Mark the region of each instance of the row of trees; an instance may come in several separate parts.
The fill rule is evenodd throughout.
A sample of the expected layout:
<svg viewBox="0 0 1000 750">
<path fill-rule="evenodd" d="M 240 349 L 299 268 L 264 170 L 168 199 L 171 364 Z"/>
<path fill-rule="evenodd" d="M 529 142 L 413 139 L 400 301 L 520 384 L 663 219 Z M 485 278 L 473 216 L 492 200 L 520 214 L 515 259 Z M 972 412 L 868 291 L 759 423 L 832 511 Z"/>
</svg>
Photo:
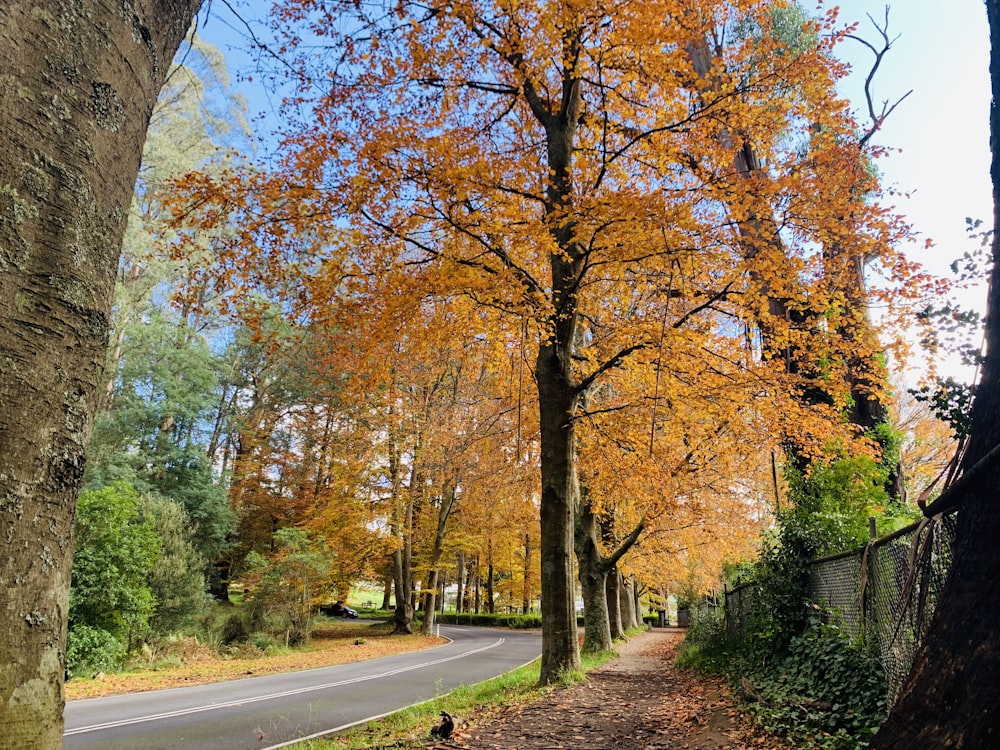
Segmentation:
<svg viewBox="0 0 1000 750">
<path fill-rule="evenodd" d="M 603 644 L 607 587 L 597 585 L 637 541 L 692 548 L 718 530 L 712 521 L 748 516 L 771 467 L 755 458 L 784 444 L 809 457 L 832 439 L 853 450 L 872 450 L 840 417 L 848 407 L 882 400 L 857 270 L 877 256 L 890 279 L 887 297 L 911 287 L 911 269 L 893 247 L 903 229 L 876 204 L 869 147 L 832 88 L 841 71 L 830 51 L 842 34 L 774 2 L 561 3 L 364 6 L 300 1 L 283 4 L 276 16 L 298 82 L 278 170 L 210 171 L 178 183 L 177 213 L 192 223 L 168 245 L 189 269 L 174 343 L 197 346 L 210 299 L 242 322 L 244 381 L 219 400 L 243 415 L 203 459 L 187 452 L 207 422 L 170 405 L 146 423 L 143 441 L 126 440 L 93 465 L 168 495 L 186 479 L 222 467 L 232 475 L 230 504 L 211 502 L 212 481 L 181 499 L 206 545 L 223 537 L 230 506 L 248 544 L 266 546 L 283 526 L 323 527 L 357 534 L 330 547 L 357 561 L 375 544 L 391 557 L 402 626 L 421 546 L 430 562 L 460 541 L 444 532 L 481 513 L 487 532 L 539 515 L 544 636 L 542 682 L 577 664 L 573 558 L 577 555 L 588 592 L 588 639 Z M 25 96 L 5 101 L 4 207 L 0 347 L 12 366 L 1 371 L 0 466 L 10 480 L 0 509 L 10 553 L 0 583 L 14 595 L 3 621 L 0 693 L 6 736 L 23 748 L 57 746 L 74 499 L 83 479 L 83 448 L 106 383 L 100 376 L 120 238 L 149 113 L 197 2 L 135 3 L 126 14 L 87 4 L 80 15 L 16 1 L 0 18 L 5 43 L 0 74 L 25 82 Z M 66 50 L 64 34 L 73 39 L 73 63 L 50 75 L 51 50 Z M 184 383 L 193 368 L 168 373 L 161 385 Z M 69 91 L 85 106 L 60 108 Z"/>
<path fill-rule="evenodd" d="M 228 580 L 246 575 L 260 580 L 261 556 L 282 559 L 288 554 L 282 531 L 300 527 L 311 535 L 313 551 L 329 560 L 314 592 L 318 600 L 344 597 L 359 578 L 393 577 L 393 555 L 401 572 L 399 600 L 411 607 L 416 581 L 432 595 L 440 567 L 452 568 L 452 580 L 482 573 L 488 590 L 495 578 L 520 579 L 516 602 L 527 609 L 538 597 L 537 530 L 531 520 L 530 425 L 523 426 L 525 458 L 514 472 L 505 469 L 512 410 L 487 363 L 458 351 L 455 310 L 427 311 L 428 322 L 400 322 L 399 335 L 378 345 L 366 339 L 365 316 L 349 327 L 337 324 L 338 351 L 332 353 L 323 326 L 305 325 L 274 298 L 256 294 L 246 321 L 247 307 L 231 307 L 229 291 L 205 267 L 223 231 L 201 231 L 178 251 L 163 200 L 171 191 L 169 180 L 194 169 L 219 170 L 247 153 L 245 112 L 229 90 L 225 65 L 217 50 L 195 38 L 172 71 L 152 119 L 117 284 L 105 383 L 89 449 L 84 485 L 89 493 L 115 492 L 176 502 L 189 520 L 189 537 L 214 595 L 226 600 Z M 131 643 L 144 634 L 141 627 L 120 628 L 76 610 L 70 614 L 73 627 L 98 628 Z M 444 523 L 459 494 L 465 499 L 456 539 L 444 544 Z M 165 621 L 149 615 L 166 604 L 162 596 L 147 597 L 142 623 L 159 626 Z M 74 573 L 74 592 L 90 585 L 82 568 Z M 503 471 L 508 479 L 501 488 L 491 479 Z M 411 319 L 411 310 L 384 311 Z M 470 434 L 463 433 L 468 419 L 475 422 Z"/>
<path fill-rule="evenodd" d="M 205 573 L 216 596 L 225 599 L 227 581 L 244 573 L 247 555 L 284 557 L 281 530 L 298 527 L 312 534 L 314 551 L 329 560 L 316 598 L 342 598 L 357 579 L 382 574 L 394 582 L 398 630 L 409 631 L 417 587 L 430 629 L 441 579 L 482 579 L 487 609 L 493 609 L 495 580 L 507 606 L 531 607 L 541 587 L 541 541 L 536 524 L 545 409 L 569 395 L 561 427 L 549 426 L 570 461 L 569 574 L 577 568 L 585 602 L 586 650 L 604 650 L 621 630 L 619 584 L 696 592 L 724 562 L 742 553 L 768 518 L 776 450 L 810 458 L 823 450 L 872 452 L 840 415 L 849 407 L 874 426 L 882 397 L 870 339 L 856 268 L 873 239 L 864 237 L 861 250 L 834 249 L 852 259 L 842 277 L 839 256 L 807 246 L 826 231 L 799 217 L 788 229 L 757 213 L 736 223 L 722 221 L 738 207 L 730 191 L 767 185 L 755 142 L 746 141 L 735 158 L 736 171 L 712 178 L 655 168 L 644 177 L 660 202 L 635 217 L 625 208 L 641 194 L 638 176 L 612 185 L 622 205 L 581 208 L 595 233 L 586 249 L 573 238 L 579 275 L 606 267 L 591 285 L 589 308 L 557 315 L 524 298 L 517 285 L 543 289 L 528 261 L 500 288 L 475 274 L 499 275 L 487 260 L 430 253 L 421 233 L 458 231 L 463 252 L 473 225 L 478 242 L 509 242 L 510 220 L 494 205 L 488 227 L 482 217 L 428 229 L 426 216 L 406 235 L 381 213 L 372 224 L 348 227 L 339 220 L 349 196 L 290 183 L 290 176 L 248 166 L 245 116 L 231 95 L 217 51 L 195 42 L 172 73 L 152 121 L 118 285 L 105 395 L 92 439 L 85 485 L 96 490 L 116 482 L 178 501 L 192 520 L 195 548 L 213 566 Z M 684 57 L 697 81 L 730 46 L 774 44 L 787 57 L 781 65 L 806 77 L 830 62 L 804 15 L 792 5 L 721 25 L 714 53 L 692 36 Z M 548 344 L 541 333 L 565 315 L 578 321 L 561 357 L 568 360 L 566 393 L 540 397 L 539 363 Z M 733 134 L 725 128 L 704 145 L 700 163 L 733 156 Z M 771 271 L 798 275 L 779 296 L 776 279 L 756 268 L 765 244 L 773 254 Z M 769 95 L 789 98 L 787 119 L 814 105 L 783 83 Z M 307 135 L 288 139 L 295 168 L 317 148 Z M 801 212 L 820 210 L 788 185 L 771 187 L 773 201 L 802 200 Z M 673 134 L 685 144 L 697 124 L 727 110 L 717 103 Z M 697 185 L 710 206 L 703 217 L 685 204 Z M 567 583 L 568 630 L 575 630 L 575 580 Z M 883 243 L 894 235 L 876 212 L 867 217 Z M 790 170 L 806 156 L 782 153 L 784 135 L 772 138 Z M 394 222 L 413 222 L 414 199 L 407 198 Z M 627 237 L 604 238 L 616 224 L 636 223 Z M 854 172 L 854 192 L 870 191 L 867 172 Z M 436 190 L 470 190 L 464 174 Z M 826 330 L 814 322 L 823 305 Z M 388 184 L 393 172 L 369 177 Z"/>
<path fill-rule="evenodd" d="M 528 360 L 536 357 L 527 320 L 510 325 L 473 297 L 387 296 L 376 286 L 364 293 L 332 295 L 327 304 L 289 296 L 287 285 L 244 287 L 213 262 L 233 232 L 231 225 L 202 222 L 179 237 L 164 208 L 177 198 L 171 179 L 197 168 L 208 177 L 241 162 L 247 152 L 245 114 L 229 91 L 224 65 L 216 50 L 197 40 L 185 49 L 154 111 L 119 273 L 103 397 L 89 448 L 85 488 L 172 499 L 189 518 L 192 549 L 206 564 L 204 575 L 216 597 L 226 599 L 229 579 L 246 576 L 259 584 L 262 555 L 280 563 L 289 555 L 282 530 L 298 527 L 310 533 L 312 551 L 328 561 L 312 590 L 317 600 L 342 598 L 359 578 L 387 576 L 395 585 L 398 628 L 408 630 L 419 587 L 424 629 L 431 627 L 440 580 L 459 582 L 474 606 L 532 608 L 541 588 L 537 518 L 537 407 Z M 588 503 L 579 543 L 580 558 L 590 560 L 588 602 L 610 582 L 610 602 L 633 602 L 638 584 L 670 591 L 683 576 L 688 587 L 701 587 L 723 560 L 741 550 L 766 518 L 746 455 L 694 480 L 691 459 L 672 454 L 662 474 L 644 472 L 641 461 L 611 462 L 608 447 L 597 442 L 588 486 L 607 500 Z M 622 629 L 617 607 L 600 606 L 588 632 L 587 648 L 604 649 Z M 100 629 L 128 644 L 143 636 L 135 615 L 121 611 L 130 628 L 71 612 L 73 628 Z M 631 412 L 603 417 L 637 446 L 646 442 L 646 408 L 638 406 L 642 421 L 633 429 Z M 146 595 L 141 622 L 162 633 L 164 597 Z M 621 563 L 619 558 L 639 536 L 628 528 L 646 531 L 643 554 Z M 710 547 L 715 561 L 695 560 L 692 551 Z M 627 542 L 616 555 L 602 558 L 599 549 L 615 550 L 618 536 Z M 652 432 L 663 432 L 655 407 L 649 417 Z M 636 382 L 627 398 L 639 402 L 644 383 Z M 617 584 L 627 577 L 631 596 L 618 596 Z M 663 510 L 691 503 L 667 521 Z M 81 569 L 74 589 L 89 585 Z M 727 486 L 737 472 L 744 476 L 739 485 Z M 667 481 L 675 495 L 663 498 Z"/>
<path fill-rule="evenodd" d="M 756 515 L 772 462 L 761 458 L 785 450 L 808 459 L 833 446 L 850 454 L 878 453 L 844 414 L 853 411 L 863 429 L 878 423 L 885 398 L 880 346 L 866 317 L 869 294 L 902 307 L 924 287 L 896 247 L 906 228 L 877 204 L 870 132 L 864 135 L 833 87 L 844 71 L 832 52 L 844 35 L 831 17 L 813 22 L 792 3 L 540 4 L 368 5 L 288 2 L 273 17 L 284 69 L 292 73 L 281 149 L 271 169 L 192 175 L 179 183 L 175 214 L 191 228 L 180 240 L 196 244 L 201 231 L 229 229 L 214 252 L 212 272 L 251 300 L 263 296 L 300 321 L 311 362 L 328 367 L 323 382 L 337 382 L 340 404 L 366 399 L 367 434 L 384 442 L 362 465 L 384 460 L 398 597 L 407 588 L 408 524 L 427 486 L 435 486 L 438 531 L 479 487 L 463 455 L 457 471 L 432 479 L 428 469 L 443 466 L 431 429 L 478 444 L 486 422 L 500 427 L 494 455 L 509 473 L 528 466 L 541 482 L 518 491 L 526 502 L 538 496 L 544 634 L 542 682 L 578 666 L 575 601 L 576 567 L 584 593 L 587 649 L 611 646 L 605 580 L 635 543 L 677 545 L 677 527 L 718 534 L 717 516 Z M 459 394 L 451 370 L 458 364 L 484 400 L 461 396 L 453 419 L 433 410 L 429 397 L 445 384 Z M 865 290 L 862 271 L 875 259 L 886 280 L 877 290 Z M 240 314 L 253 330 L 266 331 L 265 311 L 250 304 Z"/>
</svg>

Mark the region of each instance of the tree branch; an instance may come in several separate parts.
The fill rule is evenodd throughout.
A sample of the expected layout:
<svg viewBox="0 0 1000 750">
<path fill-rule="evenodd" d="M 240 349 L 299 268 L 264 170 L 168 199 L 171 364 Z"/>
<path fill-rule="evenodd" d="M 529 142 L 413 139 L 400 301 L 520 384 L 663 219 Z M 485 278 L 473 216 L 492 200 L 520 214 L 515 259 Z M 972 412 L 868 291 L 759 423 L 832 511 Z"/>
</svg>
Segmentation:
<svg viewBox="0 0 1000 750">
<path fill-rule="evenodd" d="M 863 148 L 866 144 L 882 126 L 888 117 L 902 101 L 912 93 L 912 89 L 908 91 L 891 105 L 885 99 L 882 103 L 880 112 L 876 112 L 872 91 L 872 82 L 885 56 L 899 37 L 890 38 L 888 34 L 889 16 L 889 6 L 885 6 L 883 25 L 879 25 L 869 13 L 867 16 L 883 40 L 880 49 L 865 39 L 856 35 L 848 34 L 847 37 L 862 44 L 874 54 L 875 58 L 865 80 L 864 89 L 867 106 L 871 124 L 859 140 L 858 147 Z"/>
</svg>

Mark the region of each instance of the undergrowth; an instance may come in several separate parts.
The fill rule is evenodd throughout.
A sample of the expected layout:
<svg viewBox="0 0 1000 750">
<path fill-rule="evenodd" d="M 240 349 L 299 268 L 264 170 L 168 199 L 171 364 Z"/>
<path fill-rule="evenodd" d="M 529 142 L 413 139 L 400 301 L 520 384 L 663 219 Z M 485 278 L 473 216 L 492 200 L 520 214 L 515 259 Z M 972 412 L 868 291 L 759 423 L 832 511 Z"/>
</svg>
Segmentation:
<svg viewBox="0 0 1000 750">
<path fill-rule="evenodd" d="M 877 659 L 862 647 L 853 643 L 841 629 L 825 621 L 825 613 L 814 611 L 802 633 L 793 637 L 783 650 L 774 650 L 761 640 L 747 639 L 738 644 L 728 642 L 719 607 L 718 614 L 695 624 L 678 650 L 677 666 L 726 677 L 742 708 L 760 728 L 801 748 L 824 750 L 863 750 L 887 714 L 887 689 L 883 671 Z"/>
<path fill-rule="evenodd" d="M 679 651 L 678 665 L 726 675 L 745 709 L 760 727 L 802 748 L 829 750 L 858 750 L 865 747 L 887 715 L 888 691 L 883 669 L 873 653 L 836 626 L 836 615 L 817 606 L 811 599 L 809 562 L 821 555 L 857 547 L 867 541 L 869 517 L 881 518 L 883 524 L 896 524 L 907 512 L 887 490 L 898 455 L 899 436 L 883 423 L 867 435 L 882 448 L 881 460 L 851 454 L 834 445 L 827 458 L 806 460 L 792 455 L 785 467 L 789 504 L 777 513 L 775 528 L 763 536 L 759 559 L 739 572 L 739 578 L 750 588 L 739 614 L 739 641 L 729 642 L 721 609 L 695 623 Z"/>
</svg>

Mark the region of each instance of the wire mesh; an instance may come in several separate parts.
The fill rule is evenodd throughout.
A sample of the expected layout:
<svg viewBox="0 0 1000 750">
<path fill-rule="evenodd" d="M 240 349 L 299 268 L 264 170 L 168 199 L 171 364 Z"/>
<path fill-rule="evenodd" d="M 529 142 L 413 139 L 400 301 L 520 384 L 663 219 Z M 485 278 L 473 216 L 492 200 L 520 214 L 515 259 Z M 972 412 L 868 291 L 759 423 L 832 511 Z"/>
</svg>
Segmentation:
<svg viewBox="0 0 1000 750">
<path fill-rule="evenodd" d="M 813 601 L 832 611 L 839 626 L 855 640 L 861 638 L 864 618 L 862 607 L 861 588 L 863 553 L 859 551 L 852 554 L 814 563 L 810 567 L 810 594 Z"/>
<path fill-rule="evenodd" d="M 886 673 L 890 702 L 895 700 L 911 667 L 914 655 L 926 634 L 951 564 L 958 513 L 953 512 L 943 517 L 913 525 L 858 550 L 815 561 L 810 567 L 810 595 L 814 602 L 833 612 L 836 623 L 856 641 L 874 650 Z M 726 593 L 725 610 L 727 636 L 740 641 L 746 636 L 760 590 L 752 583 L 745 583 Z"/>
<path fill-rule="evenodd" d="M 933 523 L 923 524 L 913 531 L 873 543 L 868 555 L 864 621 L 866 640 L 874 646 L 886 672 L 891 699 L 895 699 L 910 669 L 916 651 L 924 638 L 933 615 L 952 560 L 952 549 L 955 536 L 956 516 L 952 514 Z"/>
</svg>

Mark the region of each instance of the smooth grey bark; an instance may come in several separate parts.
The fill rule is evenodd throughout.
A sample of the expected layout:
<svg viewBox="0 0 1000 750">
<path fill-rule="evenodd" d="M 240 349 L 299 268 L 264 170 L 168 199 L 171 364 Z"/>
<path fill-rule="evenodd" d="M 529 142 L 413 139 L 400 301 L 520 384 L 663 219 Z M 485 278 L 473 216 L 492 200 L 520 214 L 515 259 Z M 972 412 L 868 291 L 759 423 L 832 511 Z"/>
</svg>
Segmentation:
<svg viewBox="0 0 1000 750">
<path fill-rule="evenodd" d="M 636 614 L 636 598 L 634 594 L 634 580 L 632 577 L 622 576 L 619 588 L 619 604 L 621 615 L 622 624 L 625 629 L 634 629 L 638 627 L 638 622 Z"/>
<path fill-rule="evenodd" d="M 576 551 L 579 568 L 579 576 L 584 603 L 584 639 L 582 649 L 585 653 L 596 653 L 613 649 L 612 631 L 610 621 L 607 579 L 612 572 L 617 576 L 617 564 L 638 540 L 644 528 L 644 521 L 640 521 L 627 537 L 607 556 L 602 554 L 598 541 L 598 523 L 585 492 L 577 514 L 575 532 Z M 617 609 L 618 602 L 616 593 L 614 605 Z"/>
<path fill-rule="evenodd" d="M 0 539 L 3 545 L 0 581 L 6 604 L 0 611 L 0 735 L 5 746 L 26 749 L 61 746 L 65 646 L 75 507 L 84 467 L 84 453 L 102 391 L 113 289 L 121 245 L 150 116 L 170 63 L 200 4 L 199 0 L 138 0 L 109 3 L 92 0 L 6 0 L 0 10 L 0 231 Z"/>
<path fill-rule="evenodd" d="M 613 644 L 609 616 L 606 582 L 611 567 L 602 556 L 597 541 L 597 523 L 589 504 L 584 502 L 577 520 L 577 545 L 576 550 L 579 567 L 579 577 L 583 597 L 584 637 L 582 648 L 584 653 L 596 653 L 613 650 Z"/>
</svg>

